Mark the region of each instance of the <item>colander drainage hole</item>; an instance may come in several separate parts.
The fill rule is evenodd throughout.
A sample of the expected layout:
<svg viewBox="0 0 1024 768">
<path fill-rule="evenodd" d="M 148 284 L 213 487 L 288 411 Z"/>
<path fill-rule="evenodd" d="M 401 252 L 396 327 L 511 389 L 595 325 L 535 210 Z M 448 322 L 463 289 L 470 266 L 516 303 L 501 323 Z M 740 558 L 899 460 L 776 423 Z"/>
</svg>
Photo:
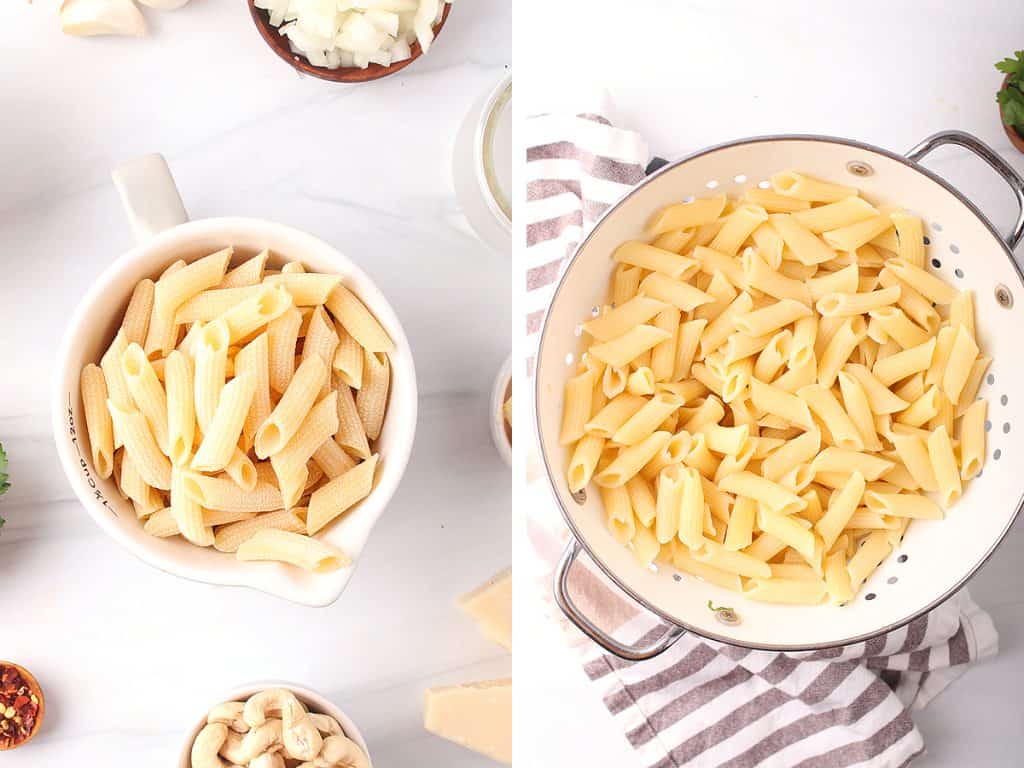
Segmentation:
<svg viewBox="0 0 1024 768">
<path fill-rule="evenodd" d="M 897 558 L 897 562 L 900 563 L 904 563 L 909 559 L 907 554 L 902 554 Z"/>
<path fill-rule="evenodd" d="M 986 376 L 986 381 L 989 386 L 993 385 L 995 380 L 994 375 L 990 373 Z"/>
<path fill-rule="evenodd" d="M 932 266 L 937 269 L 941 268 L 941 262 L 938 258 L 933 258 L 931 261 Z"/>
<path fill-rule="evenodd" d="M 925 246 L 930 245 L 931 242 L 929 237 L 924 235 L 923 240 Z"/>
<path fill-rule="evenodd" d="M 709 189 L 716 189 L 719 185 L 719 181 L 712 179 L 707 182 L 705 186 Z"/>
<path fill-rule="evenodd" d="M 893 576 L 894 577 L 889 577 L 887 580 L 887 584 L 892 585 L 897 583 L 898 579 L 897 577 Z"/>
<path fill-rule="evenodd" d="M 996 449 L 993 453 L 993 458 L 994 460 L 998 460 L 1000 459 L 1002 454 L 1000 449 Z"/>
<path fill-rule="evenodd" d="M 959 268 L 958 268 L 954 270 L 954 273 L 957 278 L 963 278 L 964 276 L 964 272 Z"/>
<path fill-rule="evenodd" d="M 682 581 L 682 577 L 678 574 L 673 574 L 673 578 L 676 582 L 680 582 Z"/>
<path fill-rule="evenodd" d="M 572 365 L 574 361 L 574 356 L 571 352 L 566 355 L 565 362 L 567 366 L 571 366 Z"/>
<path fill-rule="evenodd" d="M 941 232 L 943 228 L 942 227 L 938 222 L 932 222 L 931 227 L 934 231 Z"/>
<path fill-rule="evenodd" d="M 865 597 L 866 600 L 871 601 L 875 599 L 877 594 L 873 593 L 867 593 Z"/>
<path fill-rule="evenodd" d="M 1008 434 L 1010 431 L 1011 427 L 1009 423 L 1008 422 L 1003 424 L 1002 430 L 1004 434 Z"/>
<path fill-rule="evenodd" d="M 769 180 L 764 180 L 760 182 L 759 182 L 757 186 L 762 189 L 767 189 L 771 188 L 771 184 Z"/>
<path fill-rule="evenodd" d="M 738 184 L 744 184 L 747 180 L 747 176 L 742 174 L 734 176 L 734 182 Z"/>
<path fill-rule="evenodd" d="M 1001 405 L 1006 406 L 1008 403 L 1008 396 L 1004 394 L 1004 395 L 1001 396 L 1000 401 Z"/>
<path fill-rule="evenodd" d="M 992 424 L 991 421 L 986 420 L 984 426 L 986 432 L 990 432 L 992 428 Z"/>
<path fill-rule="evenodd" d="M 958 254 L 961 252 L 960 251 L 959 247 L 955 244 L 951 244 L 949 247 L 950 252 L 954 254 Z"/>
</svg>

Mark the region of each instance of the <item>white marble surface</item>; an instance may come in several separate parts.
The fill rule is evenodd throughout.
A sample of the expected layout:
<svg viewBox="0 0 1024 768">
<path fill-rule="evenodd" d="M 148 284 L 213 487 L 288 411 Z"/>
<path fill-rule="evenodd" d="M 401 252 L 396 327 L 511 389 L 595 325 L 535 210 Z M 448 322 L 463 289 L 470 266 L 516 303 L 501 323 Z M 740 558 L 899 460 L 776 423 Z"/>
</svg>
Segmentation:
<svg viewBox="0 0 1024 768">
<path fill-rule="evenodd" d="M 517 60 L 517 89 L 527 110 L 542 111 L 584 101 L 592 89 L 605 87 L 617 108 L 617 123 L 646 134 L 653 153 L 670 158 L 737 137 L 784 132 L 820 133 L 851 137 L 903 152 L 929 134 L 952 127 L 968 131 L 988 142 L 1019 171 L 1024 172 L 1024 157 L 1011 148 L 998 122 L 994 94 L 1001 80 L 992 63 L 1020 48 L 1024 33 L 1024 13 L 1014 0 L 979 0 L 969 3 L 867 1 L 853 4 L 795 0 L 785 3 L 637 0 L 627 5 L 594 6 L 584 15 L 573 0 L 524 0 L 526 14 L 543 11 L 547 24 L 531 27 L 531 53 Z M 1001 548 L 970 584 L 974 597 L 991 613 L 1002 636 L 999 657 L 978 665 L 917 717 L 929 754 L 915 763 L 923 768 L 996 767 L 1019 765 L 1024 744 L 1019 703 L 1024 675 L 1024 525 L 1019 522 Z M 521 598 L 520 625 L 528 612 L 536 629 L 517 638 L 517 666 L 531 671 L 530 703 L 520 709 L 518 755 L 537 768 L 582 764 L 595 768 L 629 768 L 637 763 L 618 729 L 588 685 L 574 658 L 536 607 Z M 1014 212 L 1010 193 L 982 163 L 954 150 L 941 150 L 926 163 L 970 195 L 998 226 L 1008 227 Z"/>
<path fill-rule="evenodd" d="M 487 418 L 489 386 L 513 342 L 515 273 L 511 258 L 491 254 L 468 233 L 455 200 L 450 175 L 451 138 L 473 99 L 499 79 L 511 59 L 510 6 L 491 0 L 460 3 L 433 52 L 393 79 L 358 88 L 299 78 L 265 48 L 240 1 L 194 0 L 183 11 L 148 15 L 152 33 L 146 40 L 64 38 L 52 3 L 0 3 L 0 337 L 0 439 L 9 450 L 14 487 L 0 505 L 7 522 L 0 539 L 0 656 L 32 668 L 48 692 L 47 726 L 32 746 L 4 755 L 4 768 L 66 765 L 167 766 L 174 764 L 187 726 L 224 690 L 255 679 L 286 678 L 323 691 L 363 728 L 378 768 L 430 765 L 467 768 L 492 764 L 421 731 L 421 693 L 426 686 L 510 674 L 511 659 L 485 641 L 451 602 L 510 561 L 512 478 L 491 444 Z M 320 610 L 301 608 L 257 593 L 179 581 L 139 563 L 102 534 L 74 499 L 57 461 L 49 427 L 49 374 L 67 312 L 101 268 L 133 243 L 108 174 L 121 161 L 154 150 L 166 154 L 192 217 L 234 214 L 277 219 L 328 240 L 359 263 L 390 298 L 414 346 L 421 396 L 418 437 L 406 479 L 373 536 L 348 590 L 334 606 Z"/>
</svg>

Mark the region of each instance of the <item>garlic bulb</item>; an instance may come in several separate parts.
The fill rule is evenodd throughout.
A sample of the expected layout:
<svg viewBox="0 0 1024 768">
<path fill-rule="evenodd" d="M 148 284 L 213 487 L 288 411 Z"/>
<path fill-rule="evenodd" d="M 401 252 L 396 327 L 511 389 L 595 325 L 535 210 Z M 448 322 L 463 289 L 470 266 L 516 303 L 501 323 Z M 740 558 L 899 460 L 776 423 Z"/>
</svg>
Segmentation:
<svg viewBox="0 0 1024 768">
<path fill-rule="evenodd" d="M 132 0 L 63 0 L 59 13 L 63 32 L 76 36 L 113 35 L 143 36 L 147 32 L 144 18 Z"/>
</svg>

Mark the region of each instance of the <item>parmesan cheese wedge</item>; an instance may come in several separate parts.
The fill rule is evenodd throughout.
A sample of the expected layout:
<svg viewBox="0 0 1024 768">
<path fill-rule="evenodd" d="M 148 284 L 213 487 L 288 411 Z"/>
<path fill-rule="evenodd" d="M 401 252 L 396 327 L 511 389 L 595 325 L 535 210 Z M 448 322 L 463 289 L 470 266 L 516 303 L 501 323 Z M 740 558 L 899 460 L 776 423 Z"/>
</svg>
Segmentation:
<svg viewBox="0 0 1024 768">
<path fill-rule="evenodd" d="M 500 645 L 508 651 L 512 651 L 512 569 L 508 568 L 494 576 L 475 590 L 461 597 L 458 601 L 459 608 L 477 622 L 483 635 L 488 639 Z"/>
<path fill-rule="evenodd" d="M 507 678 L 448 687 L 429 689 L 426 695 L 424 724 L 427 731 L 507 765 L 512 765 L 512 678 Z"/>
</svg>

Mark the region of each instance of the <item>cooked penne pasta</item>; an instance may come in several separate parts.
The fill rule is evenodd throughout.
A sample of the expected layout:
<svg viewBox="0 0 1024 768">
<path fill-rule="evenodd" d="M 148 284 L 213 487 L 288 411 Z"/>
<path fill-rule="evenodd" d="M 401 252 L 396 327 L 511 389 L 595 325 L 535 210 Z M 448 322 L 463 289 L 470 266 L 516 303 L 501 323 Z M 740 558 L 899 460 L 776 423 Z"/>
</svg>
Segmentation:
<svg viewBox="0 0 1024 768">
<path fill-rule="evenodd" d="M 854 189 L 789 171 L 772 176 L 773 189 L 749 188 L 738 202 L 718 197 L 664 208 L 650 223 L 651 242 L 629 241 L 614 251 L 611 299 L 583 328 L 590 342 L 565 402 L 563 439 L 571 453 L 567 482 L 572 493 L 584 492 L 591 481 L 599 488 L 609 530 L 645 566 L 670 556 L 674 568 L 758 600 L 796 604 L 849 603 L 907 530 L 911 519 L 939 519 L 981 469 L 985 458 L 985 401 L 976 399 L 990 361 L 978 346 L 972 293 L 955 290 L 929 271 L 922 220 L 904 211 L 871 204 Z"/>
</svg>

